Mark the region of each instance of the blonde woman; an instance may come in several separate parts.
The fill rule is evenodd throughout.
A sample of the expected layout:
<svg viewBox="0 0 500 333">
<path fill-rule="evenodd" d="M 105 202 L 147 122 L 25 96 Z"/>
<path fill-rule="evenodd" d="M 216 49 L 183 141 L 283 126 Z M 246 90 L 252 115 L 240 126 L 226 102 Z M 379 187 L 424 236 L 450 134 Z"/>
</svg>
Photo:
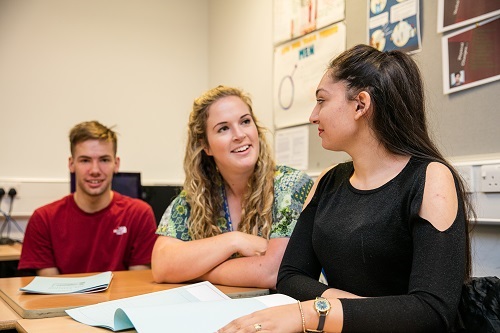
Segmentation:
<svg viewBox="0 0 500 333">
<path fill-rule="evenodd" d="M 188 125 L 188 139 L 184 161 L 185 179 L 183 191 L 168 207 L 157 229 L 158 238 L 153 250 L 152 261 L 154 281 L 172 283 L 207 280 L 216 284 L 247 287 L 275 288 L 278 269 L 284 252 L 305 200 L 313 184 L 312 179 L 303 172 L 284 166 L 276 166 L 265 138 L 265 130 L 257 124 L 249 96 L 239 89 L 225 86 L 219 86 L 206 92 L 194 101 Z"/>
</svg>

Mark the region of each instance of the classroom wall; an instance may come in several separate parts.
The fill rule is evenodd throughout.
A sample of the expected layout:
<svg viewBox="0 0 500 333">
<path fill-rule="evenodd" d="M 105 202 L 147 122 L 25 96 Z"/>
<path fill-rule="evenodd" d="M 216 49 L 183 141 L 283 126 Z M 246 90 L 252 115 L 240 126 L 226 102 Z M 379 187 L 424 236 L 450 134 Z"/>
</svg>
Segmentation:
<svg viewBox="0 0 500 333">
<path fill-rule="evenodd" d="M 209 87 L 224 84 L 237 86 L 250 93 L 253 103 L 253 110 L 261 123 L 273 133 L 272 93 L 273 50 L 272 39 L 272 0 L 240 0 L 236 1 L 220 0 L 211 0 L 209 8 Z"/>
<path fill-rule="evenodd" d="M 69 191 L 67 164 L 68 150 L 67 135 L 70 127 L 81 120 L 98 119 L 107 125 L 115 124 L 119 134 L 119 153 L 124 171 L 142 171 L 144 184 L 181 184 L 183 179 L 182 161 L 187 117 L 193 98 L 210 87 L 220 84 L 236 85 L 248 91 L 253 98 L 256 115 L 264 125 L 273 131 L 272 102 L 272 0 L 190 0 L 178 1 L 156 0 L 23 0 L 0 0 L 0 157 L 0 186 L 15 186 L 21 190 L 13 209 L 23 223 L 32 209 Z M 437 4 L 426 1 L 422 9 L 422 52 L 415 55 L 425 79 L 430 127 L 434 137 L 446 156 L 461 160 L 494 160 L 500 157 L 500 107 L 491 99 L 499 93 L 500 81 L 448 95 L 442 95 L 440 35 L 437 31 Z M 475 232 L 476 274 L 485 275 L 500 271 L 500 229 L 497 225 L 479 225 Z M 347 0 L 346 5 L 347 47 L 366 42 L 367 0 Z"/>
<path fill-rule="evenodd" d="M 210 87 L 220 84 L 236 85 L 248 91 L 253 97 L 255 111 L 260 121 L 273 132 L 272 103 L 272 0 L 190 0 L 184 1 L 146 0 L 46 0 L 42 2 L 34 0 L 1 0 L 0 5 L 0 143 L 0 153 L 4 162 L 0 163 L 0 185 L 17 186 L 22 201 L 24 189 L 35 187 L 23 183 L 64 183 L 68 181 L 67 160 L 69 154 L 67 136 L 71 125 L 84 120 L 97 119 L 108 125 L 114 125 L 119 134 L 119 151 L 123 171 L 140 171 L 145 184 L 181 184 L 184 176 L 182 165 L 187 117 L 193 98 Z M 426 3 L 422 9 L 422 51 L 414 56 L 422 70 L 426 83 L 429 120 L 433 135 L 446 156 L 455 157 L 474 155 L 498 158 L 500 154 L 499 105 L 490 101 L 500 87 L 500 81 L 448 95 L 442 95 L 440 35 L 436 32 L 437 12 L 435 4 Z M 367 0 L 351 0 L 346 2 L 347 47 L 366 41 Z M 20 202 L 18 211 L 31 209 Z"/>
<path fill-rule="evenodd" d="M 114 125 L 119 135 L 118 151 L 122 162 L 122 170 L 142 172 L 143 178 L 153 182 L 180 182 L 183 178 L 182 161 L 187 119 L 193 98 L 208 87 L 208 1 L 192 0 L 175 1 L 155 0 L 22 0 L 1 0 L 0 5 L 0 72 L 1 148 L 0 178 L 28 180 L 33 179 L 55 181 L 68 179 L 67 159 L 69 155 L 67 135 L 71 126 L 81 121 L 96 119 L 109 126 Z"/>
</svg>

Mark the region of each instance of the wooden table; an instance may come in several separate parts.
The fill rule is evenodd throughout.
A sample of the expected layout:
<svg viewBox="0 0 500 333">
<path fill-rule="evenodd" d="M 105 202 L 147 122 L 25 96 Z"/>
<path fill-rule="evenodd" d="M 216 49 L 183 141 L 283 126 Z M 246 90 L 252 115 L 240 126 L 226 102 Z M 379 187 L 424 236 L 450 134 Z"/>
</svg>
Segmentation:
<svg viewBox="0 0 500 333">
<path fill-rule="evenodd" d="M 22 246 L 20 243 L 15 243 L 11 245 L 0 245 L 0 261 L 4 261 L 19 260 L 21 254 Z"/>
<path fill-rule="evenodd" d="M 20 292 L 19 288 L 26 286 L 35 277 L 17 277 L 0 279 L 0 296 L 18 315 L 16 328 L 21 332 L 44 332 L 41 327 L 46 327 L 53 332 L 58 331 L 85 332 L 92 328 L 96 333 L 101 330 L 81 324 L 66 316 L 65 310 L 72 308 L 128 297 L 184 286 L 186 284 L 158 284 L 153 281 L 151 270 L 144 270 L 140 271 L 121 271 L 113 272 L 113 279 L 108 289 L 103 292 L 84 294 L 52 295 L 30 294 Z M 232 298 L 251 297 L 269 294 L 269 289 L 231 287 L 227 286 L 216 286 L 223 292 Z M 84 276 L 90 274 L 72 274 L 67 276 Z M 64 330 L 59 329 L 60 325 L 64 326 Z"/>
<path fill-rule="evenodd" d="M 1 299 L 0 300 L 0 330 L 14 329 L 17 321 L 21 319 L 21 318 L 6 302 Z"/>
</svg>

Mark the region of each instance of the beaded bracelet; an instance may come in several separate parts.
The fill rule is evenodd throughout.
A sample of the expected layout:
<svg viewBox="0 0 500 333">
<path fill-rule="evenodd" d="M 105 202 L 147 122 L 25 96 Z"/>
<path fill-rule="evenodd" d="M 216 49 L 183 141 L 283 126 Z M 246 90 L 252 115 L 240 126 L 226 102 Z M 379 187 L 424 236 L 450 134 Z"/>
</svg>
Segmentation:
<svg viewBox="0 0 500 333">
<path fill-rule="evenodd" d="M 301 303 L 302 302 L 298 301 L 297 300 L 301 316 L 302 322 L 302 330 L 303 328 L 302 332 L 305 333 L 306 333 L 305 323 L 305 319 L 301 304 Z"/>
</svg>

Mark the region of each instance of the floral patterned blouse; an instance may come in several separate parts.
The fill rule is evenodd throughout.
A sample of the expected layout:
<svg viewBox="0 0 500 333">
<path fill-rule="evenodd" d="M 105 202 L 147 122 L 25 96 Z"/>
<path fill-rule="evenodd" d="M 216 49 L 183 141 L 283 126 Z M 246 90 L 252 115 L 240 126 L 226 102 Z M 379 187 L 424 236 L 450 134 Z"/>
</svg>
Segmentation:
<svg viewBox="0 0 500 333">
<path fill-rule="evenodd" d="M 270 238 L 290 237 L 302 209 L 303 204 L 313 184 L 313 180 L 305 173 L 287 166 L 277 166 L 274 177 L 274 190 L 273 221 L 270 236 Z M 157 229 L 156 234 L 164 236 L 171 236 L 186 241 L 191 240 L 188 230 L 188 219 L 190 215 L 190 207 L 186 200 L 186 192 L 182 191 L 171 203 L 166 210 L 161 220 Z M 223 232 L 232 231 L 230 217 L 224 188 L 221 184 L 221 195 L 223 199 L 223 208 L 218 219 L 218 225 Z"/>
</svg>

